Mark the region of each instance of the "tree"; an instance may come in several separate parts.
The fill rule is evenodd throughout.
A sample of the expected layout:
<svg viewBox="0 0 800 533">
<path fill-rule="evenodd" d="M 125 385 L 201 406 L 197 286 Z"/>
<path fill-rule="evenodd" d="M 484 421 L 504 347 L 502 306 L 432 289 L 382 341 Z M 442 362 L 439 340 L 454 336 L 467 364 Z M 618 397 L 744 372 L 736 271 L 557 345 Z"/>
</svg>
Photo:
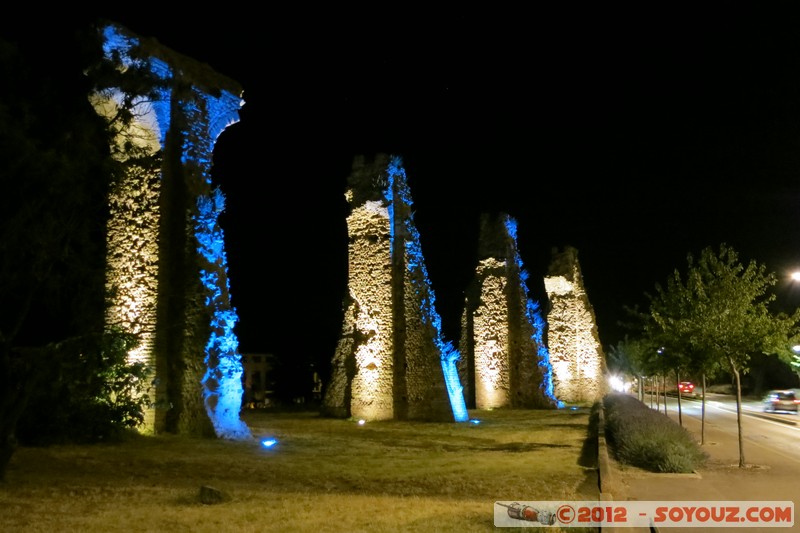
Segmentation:
<svg viewBox="0 0 800 533">
<path fill-rule="evenodd" d="M 682 350 L 692 358 L 694 366 L 707 371 L 723 363 L 729 368 L 736 381 L 737 426 L 739 437 L 739 467 L 746 467 L 743 444 L 741 405 L 741 374 L 748 371 L 751 355 L 755 353 L 775 354 L 787 361 L 791 358 L 791 340 L 796 334 L 800 320 L 800 309 L 791 316 L 782 313 L 772 314 L 768 306 L 776 297 L 770 289 L 778 282 L 775 273 L 766 273 L 766 267 L 754 261 L 742 266 L 735 250 L 723 243 L 716 254 L 711 247 L 704 248 L 696 262 L 691 254 L 687 255 L 688 265 L 685 280 L 676 269 L 665 288 L 656 285 L 656 295 L 650 297 L 650 312 L 649 333 Z"/>
<path fill-rule="evenodd" d="M 792 354 L 789 363 L 791 367 L 800 379 L 800 344 L 800 339 L 796 339 L 792 344 Z"/>
<path fill-rule="evenodd" d="M 655 353 L 655 349 L 654 345 L 643 338 L 639 338 L 633 339 L 626 335 L 624 339 L 616 344 L 618 345 L 611 346 L 607 356 L 608 358 L 607 365 L 610 369 L 636 377 L 639 386 L 638 387 L 637 395 L 642 402 L 644 399 L 643 380 L 653 371 L 653 353 Z"/>
<path fill-rule="evenodd" d="M 715 360 L 706 353 L 691 353 L 689 359 L 689 371 L 691 375 L 700 376 L 701 380 L 701 389 L 702 393 L 701 400 L 701 445 L 705 445 L 705 425 L 706 403 L 706 391 L 708 379 L 713 378 L 718 375 L 724 366 L 724 362 L 719 360 Z"/>
<path fill-rule="evenodd" d="M 56 361 L 50 359 L 56 346 L 65 339 L 102 331 L 104 303 L 104 231 L 107 214 L 105 196 L 113 171 L 106 126 L 89 104 L 90 82 L 84 74 L 87 65 L 97 61 L 102 53 L 98 33 L 92 25 L 73 26 L 62 19 L 52 26 L 38 23 L 35 29 L 21 25 L 18 32 L 5 31 L 0 37 L 0 183 L 3 192 L 0 196 L 0 300 L 4 303 L 0 310 L 0 480 L 16 447 L 16 427 L 35 388 L 38 374 Z"/>
<path fill-rule="evenodd" d="M 637 332 L 641 339 L 649 348 L 649 365 L 651 373 L 666 372 L 673 368 L 678 375 L 675 381 L 680 382 L 680 371 L 693 376 L 701 376 L 701 444 L 704 444 L 705 416 L 707 379 L 717 375 L 720 370 L 720 363 L 710 359 L 707 354 L 695 351 L 695 349 L 685 336 L 677 335 L 675 329 L 665 332 L 654 319 L 651 311 L 641 312 L 636 308 L 625 308 L 632 320 L 625 324 L 629 330 Z M 682 306 L 679 289 L 669 286 L 675 282 L 674 278 L 669 278 L 667 290 L 662 290 L 656 285 L 662 305 L 671 308 L 674 315 L 678 316 L 689 311 L 688 306 Z M 679 418 L 683 415 L 679 392 L 678 399 L 678 408 Z M 650 294 L 646 294 L 652 305 L 653 298 Z M 658 357 L 651 356 L 657 353 Z M 677 297 L 673 298 L 669 293 Z"/>
<path fill-rule="evenodd" d="M 139 344 L 135 335 L 114 329 L 97 333 L 89 333 L 48 345 L 46 352 L 48 364 L 38 367 L 34 382 L 38 385 L 30 392 L 28 403 L 17 424 L 16 435 L 23 445 L 47 445 L 57 443 L 95 443 L 117 439 L 127 431 L 135 428 L 143 422 L 144 410 L 151 398 L 141 392 L 146 388 L 148 369 L 143 363 L 127 361 L 128 352 Z"/>
</svg>

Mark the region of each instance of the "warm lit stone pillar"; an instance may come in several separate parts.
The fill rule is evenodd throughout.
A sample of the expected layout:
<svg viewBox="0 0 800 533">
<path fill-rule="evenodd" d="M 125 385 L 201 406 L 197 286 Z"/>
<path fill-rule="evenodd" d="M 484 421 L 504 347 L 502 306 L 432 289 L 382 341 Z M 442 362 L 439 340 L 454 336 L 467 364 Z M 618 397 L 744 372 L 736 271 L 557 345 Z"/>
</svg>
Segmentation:
<svg viewBox="0 0 800 533">
<path fill-rule="evenodd" d="M 490 409 L 500 407 L 509 407 L 511 403 L 511 377 L 508 331 L 509 326 L 506 308 L 506 262 L 488 258 L 480 261 L 476 269 L 476 277 L 481 280 L 480 285 L 479 301 L 473 314 L 473 325 L 475 392 L 475 406 L 479 409 Z"/>
<path fill-rule="evenodd" d="M 529 297 L 525 274 L 517 246 L 517 225 L 515 219 L 505 214 L 494 216 L 482 215 L 479 242 L 479 262 L 476 268 L 474 280 L 466 292 L 465 311 L 462 317 L 461 353 L 465 356 L 459 370 L 469 392 L 468 406 L 472 404 L 479 409 L 489 409 L 502 407 L 531 408 L 550 408 L 558 405 L 553 393 L 548 351 L 543 341 L 544 325 L 538 304 Z"/>
<path fill-rule="evenodd" d="M 462 394 L 458 383 L 445 384 L 444 371 L 447 351 L 441 338 L 439 317 L 435 310 L 433 292 L 429 285 L 411 209 L 411 198 L 400 159 L 382 154 L 371 160 L 359 156 L 355 159 L 345 195 L 351 210 L 347 220 L 349 240 L 348 294 L 345 301 L 342 331 L 333 359 L 330 382 L 327 386 L 322 411 L 329 416 L 352 417 L 369 420 L 403 419 L 460 421 L 466 418 L 466 409 L 451 408 L 450 398 Z"/>
<path fill-rule="evenodd" d="M 107 233 L 107 290 L 109 298 L 106 325 L 137 334 L 141 344 L 128 358 L 146 363 L 151 370 L 152 384 L 149 394 L 154 403 L 147 412 L 143 431 L 222 436 L 234 438 L 250 435 L 238 416 L 241 405 L 241 359 L 232 329 L 237 319 L 230 302 L 223 234 L 216 221 L 224 206 L 224 195 L 211 184 L 212 149 L 219 135 L 229 125 L 238 122 L 242 91 L 238 84 L 212 71 L 209 67 L 167 49 L 154 40 L 142 38 L 115 24 L 102 28 L 104 59 L 111 69 L 97 69 L 89 73 L 98 88 L 90 100 L 116 136 L 111 147 L 121 172 L 110 193 L 111 217 Z"/>
<path fill-rule="evenodd" d="M 129 362 L 142 363 L 151 369 L 151 379 L 155 381 L 156 356 L 155 347 L 157 319 L 159 259 L 158 238 L 161 211 L 160 204 L 161 189 L 160 169 L 143 163 L 129 165 L 126 174 L 113 185 L 109 196 L 110 216 L 107 227 L 106 289 L 109 303 L 106 313 L 106 325 L 136 335 L 140 344 L 128 354 Z M 146 409 L 142 431 L 150 433 L 155 430 L 156 408 Z M 141 147 L 153 153 L 158 150 L 158 142 L 151 130 L 141 130 L 152 135 L 141 138 L 150 140 Z M 154 387 L 150 390 L 151 400 L 166 402 L 165 390 Z"/>
<path fill-rule="evenodd" d="M 391 223 L 387 206 L 382 201 L 368 200 L 361 205 L 353 208 L 347 219 L 350 238 L 350 254 L 348 286 L 353 300 L 359 302 L 358 326 L 364 341 L 355 348 L 355 373 L 353 377 L 351 413 L 354 417 L 370 419 L 390 419 L 394 417 L 393 382 L 394 363 L 393 358 L 393 307 L 392 298 Z"/>
<path fill-rule="evenodd" d="M 561 401 L 577 403 L 597 401 L 605 393 L 605 360 L 598 334 L 595 316 L 584 287 L 576 248 L 567 247 L 562 251 L 554 250 L 548 273 L 543 282 L 550 301 L 550 309 L 547 315 L 548 330 L 547 339 L 553 371 L 555 394 Z"/>
</svg>

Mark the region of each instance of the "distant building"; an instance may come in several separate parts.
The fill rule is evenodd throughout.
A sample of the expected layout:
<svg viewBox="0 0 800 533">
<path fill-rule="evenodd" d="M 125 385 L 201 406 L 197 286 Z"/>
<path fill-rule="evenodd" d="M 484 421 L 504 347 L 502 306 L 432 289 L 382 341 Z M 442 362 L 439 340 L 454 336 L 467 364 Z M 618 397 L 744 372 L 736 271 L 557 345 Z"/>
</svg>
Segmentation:
<svg viewBox="0 0 800 533">
<path fill-rule="evenodd" d="M 242 408 L 249 409 L 275 407 L 281 404 L 304 404 L 308 402 L 315 404 L 321 402 L 323 385 L 320 375 L 313 365 L 297 367 L 290 370 L 284 363 L 283 367 L 278 357 L 271 353 L 250 353 L 242 355 L 243 372 L 242 377 L 242 387 L 243 391 Z M 291 397 L 286 393 L 287 389 L 291 391 Z M 285 380 L 279 384 L 280 379 Z"/>
<path fill-rule="evenodd" d="M 243 373 L 242 378 L 243 396 L 242 408 L 259 408 L 269 406 L 273 401 L 275 392 L 274 371 L 277 365 L 277 359 L 275 355 L 270 353 L 253 353 L 251 354 L 242 354 Z"/>
</svg>

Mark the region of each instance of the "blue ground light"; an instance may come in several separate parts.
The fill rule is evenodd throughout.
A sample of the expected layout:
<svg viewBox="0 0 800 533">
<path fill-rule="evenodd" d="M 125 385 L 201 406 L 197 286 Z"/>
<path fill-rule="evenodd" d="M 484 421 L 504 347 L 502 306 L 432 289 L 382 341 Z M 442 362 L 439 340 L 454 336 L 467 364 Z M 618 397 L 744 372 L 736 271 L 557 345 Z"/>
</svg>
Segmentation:
<svg viewBox="0 0 800 533">
<path fill-rule="evenodd" d="M 269 449 L 273 448 L 278 442 L 278 440 L 274 438 L 266 438 L 268 439 L 263 439 L 261 442 L 262 447 Z"/>
</svg>

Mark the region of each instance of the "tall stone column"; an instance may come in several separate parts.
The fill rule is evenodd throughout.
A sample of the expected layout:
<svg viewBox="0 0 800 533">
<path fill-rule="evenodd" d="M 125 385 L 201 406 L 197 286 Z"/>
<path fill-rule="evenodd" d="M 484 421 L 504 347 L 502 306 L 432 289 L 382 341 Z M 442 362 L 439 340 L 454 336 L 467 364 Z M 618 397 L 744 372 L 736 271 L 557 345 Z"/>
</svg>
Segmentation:
<svg viewBox="0 0 800 533">
<path fill-rule="evenodd" d="M 345 197 L 351 207 L 347 219 L 349 242 L 348 294 L 346 298 L 342 331 L 332 363 L 332 372 L 323 403 L 323 413 L 330 416 L 363 418 L 369 420 L 403 419 L 464 421 L 467 417 L 459 383 L 445 383 L 445 371 L 452 353 L 442 339 L 440 319 L 435 309 L 435 298 L 427 277 L 417 231 L 413 222 L 410 193 L 400 158 L 380 154 L 370 161 L 362 156 L 355 158 Z"/>
<path fill-rule="evenodd" d="M 154 403 L 146 414 L 143 431 L 222 436 L 236 439 L 250 434 L 238 417 L 241 404 L 241 359 L 233 329 L 237 318 L 230 302 L 223 234 L 216 221 L 224 206 L 224 195 L 210 183 L 213 147 L 222 130 L 239 120 L 238 110 L 243 103 L 240 86 L 204 65 L 111 23 L 101 29 L 107 69 L 97 69 L 89 73 L 98 88 L 90 101 L 116 135 L 111 150 L 123 171 L 110 193 L 111 217 L 108 227 L 107 290 L 109 301 L 106 324 L 138 335 L 140 346 L 128 355 L 130 360 L 143 362 L 151 369 L 152 385 L 149 394 Z"/>
<path fill-rule="evenodd" d="M 509 408 L 551 408 L 559 405 L 553 391 L 549 355 L 543 339 L 545 325 L 537 303 L 530 298 L 526 282 L 527 274 L 523 268 L 517 245 L 517 221 L 505 213 L 492 216 L 485 214 L 481 217 L 479 244 L 479 260 L 473 281 L 466 292 L 465 307 L 462 323 L 461 353 L 465 355 L 459 369 L 470 393 L 468 403 L 479 409 Z"/>
<path fill-rule="evenodd" d="M 605 358 L 599 338 L 594 311 L 586 292 L 578 259 L 578 250 L 568 246 L 560 251 L 554 248 L 547 276 L 543 279 L 550 302 L 550 309 L 547 314 L 548 330 L 547 339 L 553 367 L 555 392 L 559 399 L 572 403 L 593 402 L 601 398 L 606 390 L 605 381 L 606 375 Z"/>
</svg>

